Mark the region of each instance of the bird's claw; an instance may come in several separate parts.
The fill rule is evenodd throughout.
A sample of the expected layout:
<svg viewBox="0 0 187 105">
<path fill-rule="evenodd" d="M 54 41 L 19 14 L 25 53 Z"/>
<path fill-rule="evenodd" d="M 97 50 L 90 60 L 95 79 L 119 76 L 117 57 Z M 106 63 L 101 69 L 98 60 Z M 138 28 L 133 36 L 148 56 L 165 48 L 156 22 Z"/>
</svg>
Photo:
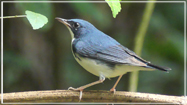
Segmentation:
<svg viewBox="0 0 187 105">
<path fill-rule="evenodd" d="M 76 90 L 74 91 L 79 90 L 80 91 L 79 102 L 81 101 L 82 97 L 82 95 L 83 89 L 73 88 L 74 87 L 69 87 L 68 90 Z"/>
<path fill-rule="evenodd" d="M 110 93 L 111 92 L 115 93 L 116 91 L 116 89 L 112 89 L 114 88 L 110 89 Z"/>
<path fill-rule="evenodd" d="M 68 90 L 76 90 L 76 88 L 70 87 L 69 86 Z"/>
<path fill-rule="evenodd" d="M 84 90 L 80 90 L 79 103 L 81 101 L 82 97 L 82 91 Z"/>
</svg>

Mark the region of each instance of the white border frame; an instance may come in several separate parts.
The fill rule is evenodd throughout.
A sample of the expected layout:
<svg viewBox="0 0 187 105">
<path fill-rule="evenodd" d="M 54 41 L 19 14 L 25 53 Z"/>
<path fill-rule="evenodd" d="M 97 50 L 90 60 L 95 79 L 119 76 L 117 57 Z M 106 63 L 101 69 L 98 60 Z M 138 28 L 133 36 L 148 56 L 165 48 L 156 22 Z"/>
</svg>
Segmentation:
<svg viewBox="0 0 187 105">
<path fill-rule="evenodd" d="M 186 1 L 119 1 L 122 3 L 152 3 L 150 2 L 159 3 L 184 3 L 184 97 L 185 95 L 184 99 L 184 103 L 186 103 L 187 102 L 186 91 Z M 1 104 L 109 104 L 107 103 L 18 103 L 20 102 L 16 103 L 3 103 L 3 19 L 1 19 Z M 1 1 L 1 17 L 3 17 L 3 3 L 107 3 L 104 1 Z M 165 103 L 114 103 L 117 104 L 167 104 Z"/>
</svg>

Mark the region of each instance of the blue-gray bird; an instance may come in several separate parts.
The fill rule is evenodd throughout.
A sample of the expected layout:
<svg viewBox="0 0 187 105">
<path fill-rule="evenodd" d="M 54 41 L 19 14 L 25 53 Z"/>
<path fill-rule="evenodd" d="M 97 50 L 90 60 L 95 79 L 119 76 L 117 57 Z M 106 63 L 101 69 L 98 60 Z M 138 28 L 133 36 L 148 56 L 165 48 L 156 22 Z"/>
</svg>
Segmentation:
<svg viewBox="0 0 187 105">
<path fill-rule="evenodd" d="M 56 18 L 56 19 L 64 24 L 69 30 L 71 34 L 72 39 L 72 43 L 71 45 L 73 54 L 77 62 L 85 69 L 89 72 L 97 76 L 99 76 L 99 80 L 89 84 L 76 88 L 70 87 L 69 89 L 75 90 L 79 90 L 82 95 L 82 90 L 93 85 L 101 83 L 106 79 L 104 78 L 111 78 L 119 76 L 118 80 L 110 91 L 115 91 L 116 86 L 123 74 L 134 71 L 141 70 L 153 70 L 158 69 L 156 70 L 167 71 L 172 69 L 166 67 L 162 67 L 152 64 L 138 56 L 132 51 L 125 47 L 119 43 L 114 39 L 99 30 L 90 23 L 84 20 L 80 19 L 68 19 Z M 81 95 L 80 94 L 80 98 L 83 96 Z"/>
</svg>

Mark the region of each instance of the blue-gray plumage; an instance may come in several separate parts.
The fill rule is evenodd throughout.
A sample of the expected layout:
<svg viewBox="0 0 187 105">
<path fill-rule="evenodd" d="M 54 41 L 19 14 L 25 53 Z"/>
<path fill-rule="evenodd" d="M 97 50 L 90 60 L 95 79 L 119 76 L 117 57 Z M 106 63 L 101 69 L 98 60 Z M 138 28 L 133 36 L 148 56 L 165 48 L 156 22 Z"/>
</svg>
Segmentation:
<svg viewBox="0 0 187 105">
<path fill-rule="evenodd" d="M 72 51 L 75 58 L 80 65 L 88 71 L 93 74 L 100 77 L 100 80 L 84 86 L 75 89 L 75 88 L 70 87 L 70 89 L 76 90 L 80 90 L 82 93 L 82 90 L 90 86 L 103 82 L 105 79 L 105 77 L 110 78 L 118 76 L 122 77 L 121 76 L 126 73 L 137 70 L 152 70 L 156 69 L 164 71 L 172 70 L 170 68 L 157 66 L 152 64 L 151 63 L 146 61 L 140 57 L 135 54 L 134 52 L 123 46 L 114 39 L 104 33 L 100 31 L 96 28 L 90 23 L 84 20 L 80 19 L 69 19 L 55 18 L 64 24 L 66 25 L 70 32 L 72 37 Z M 113 92 L 115 89 L 116 84 L 112 89 Z"/>
</svg>

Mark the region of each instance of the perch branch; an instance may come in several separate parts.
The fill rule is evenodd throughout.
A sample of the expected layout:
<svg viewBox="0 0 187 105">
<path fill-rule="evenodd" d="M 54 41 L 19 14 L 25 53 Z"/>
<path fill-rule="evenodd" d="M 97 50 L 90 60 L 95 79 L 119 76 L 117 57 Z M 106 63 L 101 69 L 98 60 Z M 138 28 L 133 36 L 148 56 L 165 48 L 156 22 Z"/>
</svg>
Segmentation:
<svg viewBox="0 0 187 105">
<path fill-rule="evenodd" d="M 172 96 L 156 94 L 143 93 L 133 92 L 115 91 L 117 92 L 113 93 L 109 91 L 97 90 L 93 90 L 89 91 L 83 91 L 81 102 L 91 102 L 110 103 L 143 103 L 165 103 L 180 104 L 184 104 L 185 101 L 183 96 Z M 6 103 L 19 102 L 28 103 L 33 102 L 31 103 L 36 103 L 59 102 L 79 102 L 79 93 L 78 91 L 62 90 L 52 90 L 50 91 L 32 91 L 22 92 L 4 93 L 3 96 L 3 102 Z"/>
</svg>

